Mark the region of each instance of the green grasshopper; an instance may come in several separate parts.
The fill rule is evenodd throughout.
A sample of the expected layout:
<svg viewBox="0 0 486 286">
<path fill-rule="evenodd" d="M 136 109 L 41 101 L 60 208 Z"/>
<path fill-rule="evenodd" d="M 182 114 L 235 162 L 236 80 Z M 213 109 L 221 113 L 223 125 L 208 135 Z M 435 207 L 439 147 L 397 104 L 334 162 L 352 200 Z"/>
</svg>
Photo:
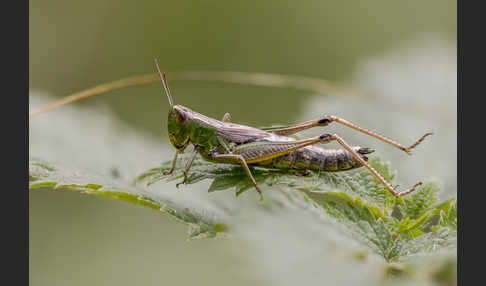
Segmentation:
<svg viewBox="0 0 486 286">
<path fill-rule="evenodd" d="M 155 59 L 156 68 L 162 82 L 170 107 L 168 115 L 168 134 L 171 144 L 177 149 L 169 171 L 164 171 L 164 175 L 171 174 L 175 168 L 178 155 L 183 152 L 190 143 L 195 147 L 183 173 L 185 179 L 176 186 L 186 183 L 191 165 L 198 153 L 206 160 L 214 162 L 238 164 L 243 167 L 251 182 L 260 195 L 262 194 L 248 166 L 252 165 L 283 169 L 334 171 L 344 171 L 364 166 L 396 197 L 401 197 L 414 191 L 423 182 L 419 182 L 409 189 L 398 193 L 367 161 L 366 155 L 375 151 L 371 148 L 351 147 L 339 135 L 326 133 L 313 138 L 298 140 L 287 136 L 313 127 L 326 126 L 333 122 L 336 122 L 390 144 L 410 154 L 410 150 L 417 146 L 428 136 L 433 134 L 428 132 L 413 144 L 407 147 L 374 132 L 367 130 L 336 116 L 329 115 L 317 119 L 286 127 L 259 129 L 230 122 L 230 114 L 226 113 L 221 121 L 203 115 L 181 105 L 174 105 L 165 73 L 161 73 L 157 60 Z M 313 145 L 320 143 L 325 144 L 336 140 L 345 149 L 323 149 Z"/>
</svg>

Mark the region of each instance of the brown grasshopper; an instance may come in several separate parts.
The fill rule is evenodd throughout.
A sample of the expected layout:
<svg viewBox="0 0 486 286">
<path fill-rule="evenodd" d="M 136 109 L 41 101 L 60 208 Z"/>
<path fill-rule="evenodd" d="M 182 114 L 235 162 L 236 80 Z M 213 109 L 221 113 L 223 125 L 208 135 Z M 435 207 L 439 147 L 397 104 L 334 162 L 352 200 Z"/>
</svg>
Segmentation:
<svg viewBox="0 0 486 286">
<path fill-rule="evenodd" d="M 368 158 L 364 155 L 374 152 L 372 148 L 352 147 L 336 134 L 325 133 L 317 137 L 300 140 L 296 140 L 288 136 L 309 128 L 326 126 L 333 122 L 336 122 L 392 145 L 410 154 L 410 150 L 417 146 L 428 136 L 433 133 L 427 133 L 414 143 L 407 147 L 376 133 L 360 127 L 339 117 L 330 115 L 291 126 L 285 127 L 260 129 L 230 122 L 230 114 L 226 113 L 221 121 L 206 116 L 180 105 L 174 105 L 165 75 L 161 73 L 157 60 L 155 60 L 156 68 L 161 80 L 170 105 L 168 116 L 168 133 L 171 144 L 177 149 L 170 170 L 164 172 L 165 175 L 170 174 L 174 171 L 178 155 L 190 144 L 194 145 L 194 150 L 184 169 L 184 180 L 175 186 L 186 183 L 191 165 L 198 153 L 205 159 L 212 162 L 238 164 L 243 167 L 256 190 L 262 195 L 248 165 L 253 165 L 283 169 L 338 171 L 348 170 L 364 166 L 396 197 L 401 197 L 414 191 L 423 182 L 419 182 L 407 191 L 398 192 L 367 162 Z M 325 144 L 336 140 L 345 149 L 323 149 L 313 145 L 318 143 Z"/>
</svg>

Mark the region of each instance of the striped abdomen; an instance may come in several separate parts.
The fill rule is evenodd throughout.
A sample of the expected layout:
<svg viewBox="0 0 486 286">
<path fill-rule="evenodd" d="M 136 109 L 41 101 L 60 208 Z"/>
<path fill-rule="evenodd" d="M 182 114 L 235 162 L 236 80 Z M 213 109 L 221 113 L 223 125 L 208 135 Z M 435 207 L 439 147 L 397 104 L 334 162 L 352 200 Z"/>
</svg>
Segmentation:
<svg viewBox="0 0 486 286">
<path fill-rule="evenodd" d="M 306 169 L 328 171 L 338 171 L 347 170 L 363 166 L 358 160 L 354 158 L 352 154 L 343 149 L 324 149 L 314 146 L 307 146 L 302 148 L 281 156 L 268 160 L 256 163 L 253 164 L 256 165 L 271 167 L 282 169 Z M 365 160 L 369 159 L 365 155 L 373 152 L 374 150 L 367 148 L 353 147 L 362 157 Z"/>
</svg>

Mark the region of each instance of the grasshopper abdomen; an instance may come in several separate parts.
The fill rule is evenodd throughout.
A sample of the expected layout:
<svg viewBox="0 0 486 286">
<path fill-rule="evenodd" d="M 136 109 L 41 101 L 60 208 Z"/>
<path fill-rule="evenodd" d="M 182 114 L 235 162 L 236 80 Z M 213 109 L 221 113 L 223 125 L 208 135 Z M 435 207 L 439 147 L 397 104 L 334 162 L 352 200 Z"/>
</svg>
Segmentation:
<svg viewBox="0 0 486 286">
<path fill-rule="evenodd" d="M 319 170 L 328 172 L 349 170 L 363 166 L 352 154 L 345 150 L 341 149 L 324 149 L 312 146 L 308 146 L 289 153 L 258 164 L 258 165 L 271 167 L 280 169 L 315 170 Z M 373 152 L 374 150 L 367 148 L 353 147 L 357 153 L 365 160 L 369 159 L 365 155 Z"/>
</svg>

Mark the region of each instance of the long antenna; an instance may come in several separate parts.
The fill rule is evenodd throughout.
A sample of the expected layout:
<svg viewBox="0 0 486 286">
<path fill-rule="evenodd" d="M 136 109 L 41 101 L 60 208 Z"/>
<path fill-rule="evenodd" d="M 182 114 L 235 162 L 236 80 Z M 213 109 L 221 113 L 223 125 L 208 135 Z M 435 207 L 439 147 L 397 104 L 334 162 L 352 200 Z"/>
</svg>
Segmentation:
<svg viewBox="0 0 486 286">
<path fill-rule="evenodd" d="M 159 67 L 158 62 L 156 58 L 154 58 L 154 60 L 156 67 L 158 73 L 161 80 L 162 81 L 165 92 L 168 98 L 169 103 L 172 110 L 173 105 L 173 101 L 171 95 L 170 90 L 167 83 L 166 76 L 165 72 L 162 74 Z"/>
</svg>

